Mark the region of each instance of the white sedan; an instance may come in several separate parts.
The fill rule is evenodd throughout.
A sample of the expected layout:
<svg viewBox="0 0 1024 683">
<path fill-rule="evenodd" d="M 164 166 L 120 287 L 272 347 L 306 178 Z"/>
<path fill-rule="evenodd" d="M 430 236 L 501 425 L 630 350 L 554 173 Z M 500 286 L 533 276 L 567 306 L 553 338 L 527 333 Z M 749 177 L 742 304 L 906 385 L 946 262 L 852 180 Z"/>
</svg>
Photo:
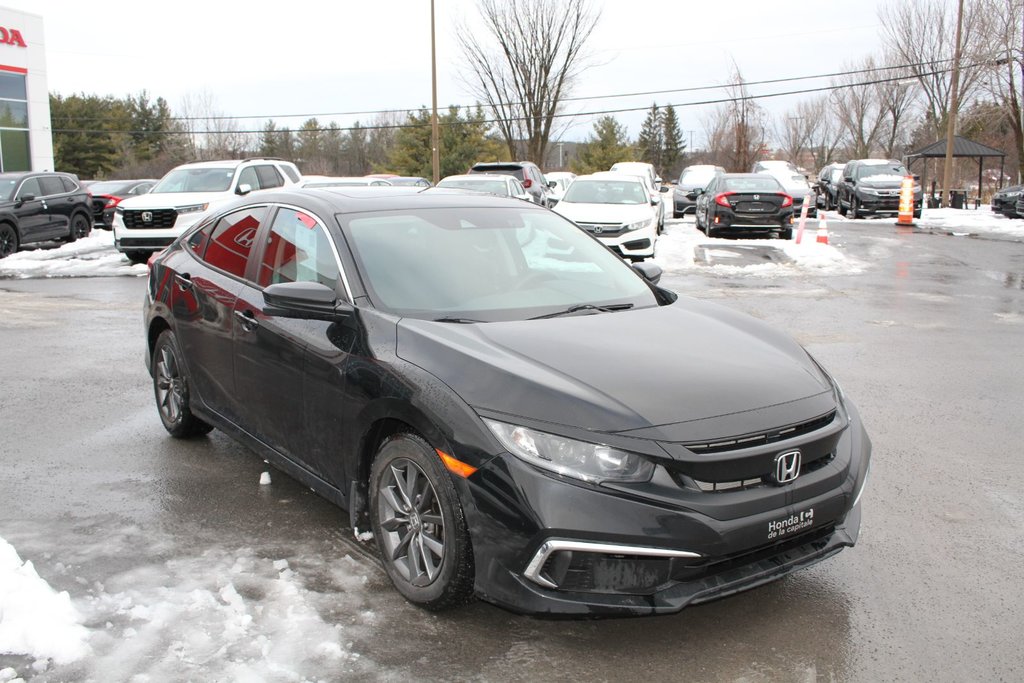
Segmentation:
<svg viewBox="0 0 1024 683">
<path fill-rule="evenodd" d="M 625 258 L 635 262 L 654 257 L 660 217 L 660 207 L 653 205 L 643 179 L 633 175 L 605 172 L 578 177 L 570 184 L 563 197 L 553 210 L 574 222 Z"/>
<path fill-rule="evenodd" d="M 499 174 L 473 174 L 469 175 L 457 175 L 445 177 L 438 182 L 436 187 L 462 189 L 488 193 L 500 196 L 511 197 L 531 201 L 531 196 L 518 179 L 512 176 Z"/>
</svg>

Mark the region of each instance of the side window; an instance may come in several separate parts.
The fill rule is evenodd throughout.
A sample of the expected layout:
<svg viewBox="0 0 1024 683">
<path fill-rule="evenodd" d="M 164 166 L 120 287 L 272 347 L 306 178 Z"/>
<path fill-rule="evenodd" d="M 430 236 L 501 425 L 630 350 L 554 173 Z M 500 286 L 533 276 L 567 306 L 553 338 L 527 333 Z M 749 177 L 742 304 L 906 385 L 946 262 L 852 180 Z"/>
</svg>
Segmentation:
<svg viewBox="0 0 1024 683">
<path fill-rule="evenodd" d="M 187 239 L 186 244 L 196 257 L 202 259 L 204 258 L 204 253 L 209 242 L 216 223 L 211 222 L 196 231 Z"/>
<path fill-rule="evenodd" d="M 260 223 L 266 212 L 266 207 L 251 207 L 223 216 L 216 224 L 211 233 L 203 258 L 209 265 L 240 278 L 244 277 L 248 260 Z"/>
<path fill-rule="evenodd" d="M 64 176 L 60 176 L 60 179 L 63 185 L 65 192 L 74 192 L 79 189 L 78 185 L 71 178 Z"/>
<path fill-rule="evenodd" d="M 295 166 L 289 163 L 282 163 L 281 167 L 292 182 L 296 183 L 300 182 L 301 178 L 300 174 Z"/>
<path fill-rule="evenodd" d="M 58 176 L 41 176 L 39 180 L 42 190 L 42 194 L 46 196 L 56 195 L 65 193 L 66 191 L 60 177 Z"/>
<path fill-rule="evenodd" d="M 280 187 L 284 185 L 284 181 L 282 176 L 274 166 L 270 165 L 262 165 L 254 167 L 259 180 L 259 189 L 265 189 L 269 188 Z"/>
<path fill-rule="evenodd" d="M 252 190 L 256 190 L 261 189 L 257 175 L 253 167 L 248 167 L 243 169 L 239 176 L 238 185 L 239 187 L 244 184 L 248 184 Z"/>
<path fill-rule="evenodd" d="M 21 187 L 18 191 L 17 196 L 19 198 L 29 195 L 36 197 L 42 196 L 42 189 L 37 178 L 33 177 L 26 180 L 22 183 Z"/>
<path fill-rule="evenodd" d="M 329 238 L 321 224 L 313 217 L 296 209 L 280 208 L 274 220 L 258 275 L 258 284 L 262 287 L 285 282 L 318 282 L 332 288 L 336 286 L 340 274 L 336 257 Z"/>
</svg>

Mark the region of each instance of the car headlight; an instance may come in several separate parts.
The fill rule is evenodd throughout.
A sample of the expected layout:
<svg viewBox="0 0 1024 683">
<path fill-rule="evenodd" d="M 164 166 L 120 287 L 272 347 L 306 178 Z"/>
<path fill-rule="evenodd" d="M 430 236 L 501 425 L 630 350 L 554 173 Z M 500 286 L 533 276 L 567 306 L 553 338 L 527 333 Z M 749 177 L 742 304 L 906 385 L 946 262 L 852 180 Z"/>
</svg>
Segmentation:
<svg viewBox="0 0 1024 683">
<path fill-rule="evenodd" d="M 186 206 L 177 208 L 176 211 L 179 215 L 183 214 L 200 212 L 208 210 L 209 203 L 199 204 Z"/>
<path fill-rule="evenodd" d="M 567 476 L 593 483 L 600 483 L 604 481 L 627 482 L 644 482 L 651 478 L 655 467 L 652 462 L 634 454 L 604 445 L 574 440 L 516 425 L 501 422 L 485 418 L 484 421 L 501 444 L 513 455 L 533 465 Z"/>
<path fill-rule="evenodd" d="M 623 231 L 632 231 L 641 229 L 647 226 L 651 221 L 645 220 L 635 222 L 623 225 Z"/>
</svg>

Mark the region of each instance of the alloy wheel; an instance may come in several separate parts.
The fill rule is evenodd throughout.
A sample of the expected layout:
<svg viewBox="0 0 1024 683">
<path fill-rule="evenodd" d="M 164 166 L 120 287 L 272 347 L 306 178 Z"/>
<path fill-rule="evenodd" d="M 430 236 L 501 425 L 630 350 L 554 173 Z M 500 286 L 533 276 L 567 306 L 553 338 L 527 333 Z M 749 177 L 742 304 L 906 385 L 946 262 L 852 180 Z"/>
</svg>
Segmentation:
<svg viewBox="0 0 1024 683">
<path fill-rule="evenodd" d="M 183 391 L 183 379 L 181 375 L 176 357 L 170 348 L 164 347 L 160 351 L 156 366 L 156 384 L 158 409 L 168 422 L 177 423 L 181 417 L 184 400 Z"/>
<path fill-rule="evenodd" d="M 404 458 L 393 461 L 381 478 L 378 487 L 378 514 L 384 537 L 380 539 L 386 556 L 400 575 L 413 586 L 426 586 L 433 582 L 440 573 L 445 554 L 445 528 L 439 500 L 430 480 L 414 462 Z"/>
</svg>

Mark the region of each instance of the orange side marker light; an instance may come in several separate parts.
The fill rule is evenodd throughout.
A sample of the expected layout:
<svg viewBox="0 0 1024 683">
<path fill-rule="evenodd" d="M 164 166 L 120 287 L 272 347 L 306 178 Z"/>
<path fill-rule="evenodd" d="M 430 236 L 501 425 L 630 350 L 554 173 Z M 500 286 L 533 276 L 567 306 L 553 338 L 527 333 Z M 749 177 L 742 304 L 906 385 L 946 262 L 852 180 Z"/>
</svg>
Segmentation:
<svg viewBox="0 0 1024 683">
<path fill-rule="evenodd" d="M 477 468 L 462 462 L 438 449 L 435 449 L 446 468 L 451 472 L 463 478 L 467 478 L 476 472 Z"/>
</svg>

